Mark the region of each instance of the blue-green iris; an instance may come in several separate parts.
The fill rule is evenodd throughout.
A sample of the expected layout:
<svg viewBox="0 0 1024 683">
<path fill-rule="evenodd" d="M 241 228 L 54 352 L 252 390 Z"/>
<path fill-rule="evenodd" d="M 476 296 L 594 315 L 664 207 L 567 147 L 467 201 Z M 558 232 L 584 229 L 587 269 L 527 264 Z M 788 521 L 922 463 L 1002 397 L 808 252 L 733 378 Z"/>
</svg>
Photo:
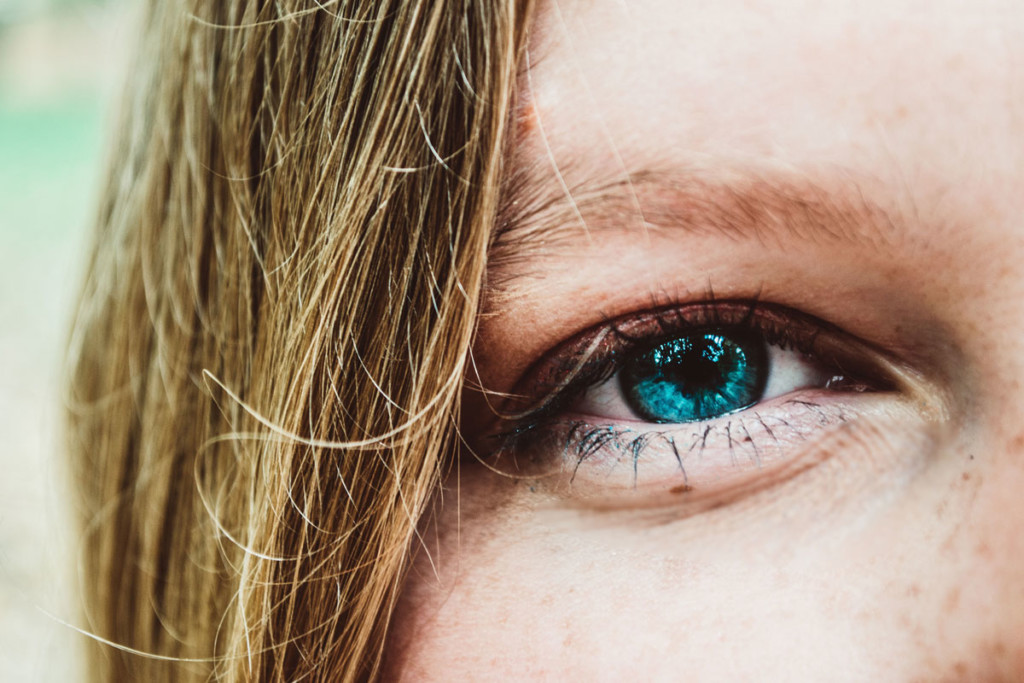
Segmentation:
<svg viewBox="0 0 1024 683">
<path fill-rule="evenodd" d="M 630 407 L 640 416 L 649 421 L 667 423 L 702 421 L 737 411 L 756 403 L 763 391 L 768 370 L 766 345 L 764 341 L 739 332 L 712 331 L 680 337 L 662 343 L 630 359 L 623 365 L 620 376 L 623 392 Z"/>
</svg>

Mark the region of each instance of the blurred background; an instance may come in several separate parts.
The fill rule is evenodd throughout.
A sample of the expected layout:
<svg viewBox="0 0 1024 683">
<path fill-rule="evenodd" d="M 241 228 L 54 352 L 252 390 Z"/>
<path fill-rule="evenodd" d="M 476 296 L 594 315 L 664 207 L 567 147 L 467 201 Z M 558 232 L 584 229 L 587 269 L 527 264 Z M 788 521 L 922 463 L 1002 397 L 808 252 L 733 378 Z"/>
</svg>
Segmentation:
<svg viewBox="0 0 1024 683">
<path fill-rule="evenodd" d="M 74 567 L 77 548 L 67 479 L 62 465 L 60 432 L 62 352 L 76 289 L 80 281 L 91 219 L 94 214 L 110 124 L 131 51 L 135 0 L 0 0 L 0 681 L 78 681 L 82 637 L 69 624 L 85 627 L 78 612 L 78 596 L 89 588 L 79 583 Z"/>
</svg>

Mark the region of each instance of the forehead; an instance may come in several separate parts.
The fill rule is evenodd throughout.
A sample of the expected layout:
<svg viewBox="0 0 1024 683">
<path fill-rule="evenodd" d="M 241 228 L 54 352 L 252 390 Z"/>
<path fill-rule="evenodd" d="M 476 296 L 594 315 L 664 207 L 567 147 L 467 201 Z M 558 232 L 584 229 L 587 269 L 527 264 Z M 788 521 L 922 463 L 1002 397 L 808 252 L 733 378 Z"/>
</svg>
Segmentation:
<svg viewBox="0 0 1024 683">
<path fill-rule="evenodd" d="M 922 211 L 948 212 L 950 202 L 982 204 L 1006 218 L 1021 208 L 1007 203 L 1019 181 L 1021 88 L 1024 12 L 1007 2 L 813 2 L 633 0 L 618 2 L 570 1 L 546 3 L 540 10 L 523 87 L 521 138 L 516 155 L 519 165 L 544 174 L 554 166 L 563 189 L 616 181 L 614 177 L 652 166 L 680 171 L 751 167 L 830 173 L 868 179 L 906 195 L 898 199 Z"/>
</svg>

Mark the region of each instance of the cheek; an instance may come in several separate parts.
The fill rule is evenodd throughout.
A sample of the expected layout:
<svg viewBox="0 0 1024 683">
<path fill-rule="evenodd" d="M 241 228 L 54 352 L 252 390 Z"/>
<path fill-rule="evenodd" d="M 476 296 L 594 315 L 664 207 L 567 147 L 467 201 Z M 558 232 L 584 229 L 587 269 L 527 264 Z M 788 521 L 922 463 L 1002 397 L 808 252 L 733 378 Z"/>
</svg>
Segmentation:
<svg viewBox="0 0 1024 683">
<path fill-rule="evenodd" d="M 439 581 L 421 559 L 399 610 L 389 675 L 408 680 L 476 679 L 627 680 L 636 678 L 718 680 L 723 676 L 791 672 L 794 640 L 808 641 L 808 633 L 815 633 L 816 670 L 848 670 L 862 653 L 850 650 L 845 634 L 822 609 L 820 586 L 807 591 L 792 590 L 808 583 L 780 568 L 757 568 L 731 559 L 714 564 L 700 557 L 691 562 L 677 549 L 659 552 L 622 538 L 622 529 L 565 533 L 569 520 L 541 515 L 521 518 L 515 534 L 504 535 L 500 524 L 489 533 L 472 531 L 464 522 L 457 562 L 452 555 L 453 535 L 442 534 L 436 557 L 450 559 Z"/>
<path fill-rule="evenodd" d="M 737 534 L 725 528 L 595 523 L 589 512 L 561 510 L 549 500 L 536 501 L 528 483 L 494 476 L 483 468 L 463 466 L 456 513 L 454 490 L 447 493 L 448 504 L 423 531 L 429 553 L 420 550 L 399 604 L 388 652 L 386 679 L 516 678 L 629 679 L 638 676 L 704 680 L 790 678 L 797 669 L 823 681 L 843 670 L 862 680 L 1015 680 L 1024 667 L 1024 544 L 1018 522 L 1024 510 L 1024 473 L 1012 448 L 983 454 L 947 444 L 934 446 L 927 468 L 870 506 L 844 505 L 841 513 L 796 516 L 772 532 L 762 525 Z M 848 466 L 822 477 L 854 476 Z"/>
<path fill-rule="evenodd" d="M 425 526 L 423 536 L 427 541 L 420 547 L 396 611 L 385 663 L 385 680 L 449 680 L 464 677 L 499 680 L 509 675 L 521 679 L 552 675 L 548 662 L 557 661 L 557 652 L 564 646 L 567 633 L 559 633 L 565 620 L 572 618 L 563 605 L 564 591 L 564 554 L 559 552 L 555 535 L 524 534 L 535 514 L 516 503 L 516 484 L 464 466 L 460 483 L 460 511 L 448 504 Z"/>
<path fill-rule="evenodd" d="M 931 503 L 933 560 L 930 566 L 921 566 L 921 575 L 932 579 L 917 584 L 920 588 L 907 596 L 919 612 L 921 603 L 928 604 L 938 623 L 936 630 L 957 657 L 945 656 L 960 680 L 1001 681 L 1020 680 L 1024 673 L 1024 535 L 1020 532 L 1024 513 L 1024 453 L 1021 440 L 1010 437 L 992 446 L 977 438 L 949 455 L 950 467 L 942 488 L 936 483 Z M 918 641 L 923 650 L 926 635 L 918 625 Z"/>
</svg>

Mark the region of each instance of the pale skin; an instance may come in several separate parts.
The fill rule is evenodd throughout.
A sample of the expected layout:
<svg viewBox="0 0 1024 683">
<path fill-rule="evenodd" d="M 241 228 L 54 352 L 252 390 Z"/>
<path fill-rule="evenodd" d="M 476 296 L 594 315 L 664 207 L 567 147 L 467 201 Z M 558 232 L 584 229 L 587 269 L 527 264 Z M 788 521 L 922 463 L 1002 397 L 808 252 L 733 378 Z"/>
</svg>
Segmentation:
<svg viewBox="0 0 1024 683">
<path fill-rule="evenodd" d="M 539 231 L 510 232 L 506 253 L 495 253 L 474 358 L 487 395 L 468 391 L 465 430 L 478 458 L 467 452 L 448 481 L 436 514 L 422 526 L 424 539 L 396 618 L 387 675 L 411 680 L 518 679 L 1009 681 L 1024 678 L 1024 180 L 1024 12 L 1015 2 L 680 2 L 676 0 L 586 1 L 543 5 L 533 30 L 511 163 L 525 167 L 554 207 Z M 761 418 L 804 425 L 779 441 L 738 412 L 728 438 L 684 463 L 686 478 L 664 441 L 635 462 L 621 453 L 600 453 L 580 465 L 557 447 L 529 454 L 540 466 L 511 475 L 488 450 L 489 404 L 516 388 L 526 370 L 566 341 L 611 319 L 709 299 L 758 301 L 799 311 L 834 327 L 897 366 L 900 379 L 883 390 L 837 391 L 810 383 L 752 407 Z M 593 390 L 567 412 L 586 413 L 587 423 L 672 431 L 615 414 L 618 398 Z M 703 226 L 734 222 L 743 212 L 719 207 L 752 189 L 750 224 L 733 235 Z M 759 450 L 756 458 L 737 457 L 732 438 L 742 427 Z M 795 412 L 793 397 L 822 407 L 822 419 Z M 678 428 L 679 444 L 701 429 Z"/>
</svg>

